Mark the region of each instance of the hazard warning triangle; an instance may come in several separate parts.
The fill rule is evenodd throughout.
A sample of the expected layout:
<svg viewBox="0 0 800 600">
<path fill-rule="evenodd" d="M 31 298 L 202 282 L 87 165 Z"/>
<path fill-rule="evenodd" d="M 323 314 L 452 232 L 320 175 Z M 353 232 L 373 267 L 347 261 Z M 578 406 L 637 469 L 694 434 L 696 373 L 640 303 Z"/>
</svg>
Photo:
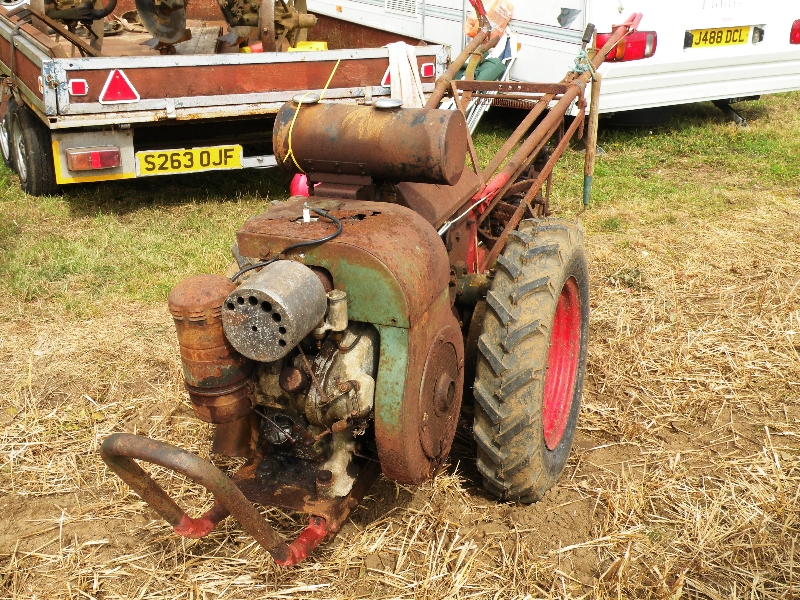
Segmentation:
<svg viewBox="0 0 800 600">
<path fill-rule="evenodd" d="M 100 103 L 105 104 L 130 103 L 139 101 L 140 97 L 138 93 L 122 70 L 114 69 L 109 75 L 101 92 L 99 99 Z"/>
</svg>

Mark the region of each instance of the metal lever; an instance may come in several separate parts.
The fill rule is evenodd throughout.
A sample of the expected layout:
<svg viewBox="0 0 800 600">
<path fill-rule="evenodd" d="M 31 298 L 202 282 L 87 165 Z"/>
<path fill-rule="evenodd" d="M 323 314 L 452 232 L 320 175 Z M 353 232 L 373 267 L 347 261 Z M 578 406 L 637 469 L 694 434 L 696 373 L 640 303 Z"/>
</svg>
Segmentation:
<svg viewBox="0 0 800 600">
<path fill-rule="evenodd" d="M 583 34 L 582 41 L 582 48 L 585 49 L 592 39 L 594 35 L 596 29 L 594 24 L 588 23 Z"/>
</svg>

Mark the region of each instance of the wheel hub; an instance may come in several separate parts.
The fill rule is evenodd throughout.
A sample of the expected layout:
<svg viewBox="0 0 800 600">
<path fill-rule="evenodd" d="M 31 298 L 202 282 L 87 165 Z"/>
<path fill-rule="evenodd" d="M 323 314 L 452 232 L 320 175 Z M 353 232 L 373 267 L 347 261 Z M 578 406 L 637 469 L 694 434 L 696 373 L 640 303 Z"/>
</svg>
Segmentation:
<svg viewBox="0 0 800 600">
<path fill-rule="evenodd" d="M 13 140 L 16 156 L 16 163 L 18 175 L 21 181 L 23 182 L 27 181 L 27 150 L 21 128 L 19 126 L 14 127 Z"/>
<path fill-rule="evenodd" d="M 428 457 L 437 462 L 444 458 L 449 450 L 456 427 L 461 403 L 461 395 L 457 382 L 459 378 L 459 360 L 457 352 L 453 344 L 439 337 L 430 349 L 425 368 L 421 393 L 419 397 L 419 437 L 423 450 Z"/>
</svg>

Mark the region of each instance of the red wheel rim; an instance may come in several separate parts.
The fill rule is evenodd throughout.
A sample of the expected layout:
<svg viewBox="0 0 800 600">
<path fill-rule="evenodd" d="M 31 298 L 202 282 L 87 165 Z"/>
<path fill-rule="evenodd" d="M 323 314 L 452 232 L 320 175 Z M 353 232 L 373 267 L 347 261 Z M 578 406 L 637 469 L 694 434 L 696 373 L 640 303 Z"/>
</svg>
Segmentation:
<svg viewBox="0 0 800 600">
<path fill-rule="evenodd" d="M 547 448 L 552 451 L 558 446 L 561 441 L 568 422 L 576 382 L 580 350 L 581 305 L 577 283 L 571 276 L 565 283 L 560 294 L 554 318 L 547 359 L 547 371 L 545 377 L 542 417 L 544 438 Z"/>
</svg>

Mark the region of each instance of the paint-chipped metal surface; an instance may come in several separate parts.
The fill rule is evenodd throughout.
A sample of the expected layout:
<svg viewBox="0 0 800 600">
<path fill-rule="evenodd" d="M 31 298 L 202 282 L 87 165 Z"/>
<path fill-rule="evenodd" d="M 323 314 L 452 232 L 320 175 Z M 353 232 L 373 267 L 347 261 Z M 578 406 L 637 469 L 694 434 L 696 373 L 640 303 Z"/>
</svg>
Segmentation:
<svg viewBox="0 0 800 600">
<path fill-rule="evenodd" d="M 334 226 L 325 220 L 302 223 L 302 206 L 305 202 L 328 211 L 342 221 L 343 230 L 340 236 L 324 244 L 292 252 L 288 258 L 327 269 L 331 273 L 335 287 L 347 292 L 349 319 L 357 321 L 407 328 L 420 320 L 432 302 L 448 284 L 449 276 L 448 260 L 443 242 L 428 222 L 418 214 L 404 207 L 385 203 L 309 198 L 294 198 L 246 222 L 237 233 L 238 250 L 245 256 L 258 257 L 265 246 L 273 256 L 294 242 L 316 239 L 332 233 Z"/>
<path fill-rule="evenodd" d="M 349 106 L 341 104 L 311 104 L 299 106 L 288 102 L 277 114 L 273 131 L 273 150 L 281 168 L 294 171 L 325 173 L 364 176 L 395 181 L 453 185 L 457 183 L 462 174 L 468 145 L 466 123 L 462 114 L 458 111 L 403 108 L 389 109 L 373 106 Z M 290 140 L 293 153 L 289 157 Z"/>
<path fill-rule="evenodd" d="M 215 275 L 199 275 L 185 279 L 173 288 L 169 295 L 168 302 L 177 333 L 185 382 L 196 416 L 205 421 L 215 423 L 228 423 L 244 417 L 250 412 L 252 390 L 250 379 L 253 364 L 234 349 L 224 335 L 221 317 L 223 302 L 236 286 L 227 278 Z"/>
</svg>

